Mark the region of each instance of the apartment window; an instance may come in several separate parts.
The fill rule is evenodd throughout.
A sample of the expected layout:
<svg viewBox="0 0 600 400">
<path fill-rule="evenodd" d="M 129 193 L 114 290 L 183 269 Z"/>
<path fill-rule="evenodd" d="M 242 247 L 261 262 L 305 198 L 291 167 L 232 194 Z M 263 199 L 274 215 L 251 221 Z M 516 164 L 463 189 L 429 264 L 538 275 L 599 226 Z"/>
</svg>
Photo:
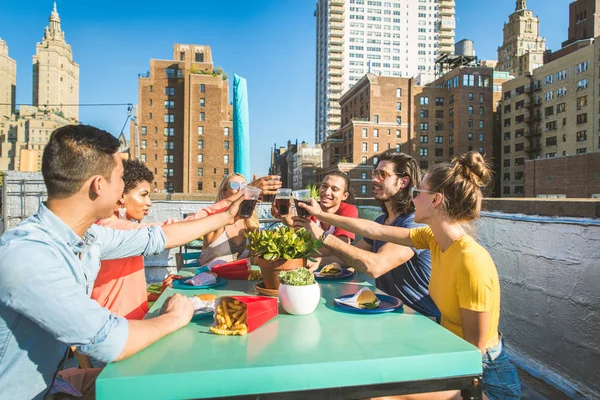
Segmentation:
<svg viewBox="0 0 600 400">
<path fill-rule="evenodd" d="M 479 122 L 479 128 L 482 129 L 484 128 L 484 122 L 485 121 L 481 120 Z"/>
<path fill-rule="evenodd" d="M 435 156 L 438 157 L 443 157 L 443 149 L 441 148 L 436 148 L 435 151 Z"/>
<path fill-rule="evenodd" d="M 379 162 L 378 157 L 373 157 L 373 164 L 375 167 L 378 163 Z"/>
<path fill-rule="evenodd" d="M 557 104 L 556 109 L 556 114 L 567 111 L 566 110 L 566 103 L 559 103 L 561 104 Z"/>
<path fill-rule="evenodd" d="M 147 144 L 146 140 L 142 140 L 141 143 L 141 149 L 143 150 L 147 148 Z"/>
<path fill-rule="evenodd" d="M 163 169 L 163 177 L 173 177 L 174 175 L 174 169 L 170 168 L 165 168 L 167 169 Z"/>
<path fill-rule="evenodd" d="M 362 128 L 362 136 L 363 138 L 367 138 L 368 136 L 368 129 L 366 128 Z"/>
<path fill-rule="evenodd" d="M 396 105 L 396 109 L 397 111 L 401 111 L 402 107 L 402 103 L 401 102 L 397 102 Z"/>
<path fill-rule="evenodd" d="M 366 178 L 367 180 L 367 174 L 366 172 L 362 172 L 361 175 L 361 179 L 365 180 Z"/>
<path fill-rule="evenodd" d="M 420 105 L 428 105 L 429 103 L 429 98 L 426 96 L 420 96 Z"/>
<path fill-rule="evenodd" d="M 468 126 L 469 128 L 473 128 L 474 126 L 474 121 L 471 119 L 469 119 L 468 122 Z"/>
<path fill-rule="evenodd" d="M 204 127 L 202 126 L 198 126 L 197 132 L 199 136 L 203 135 L 204 133 Z"/>
<path fill-rule="evenodd" d="M 547 106 L 544 110 L 544 114 L 546 118 L 547 117 L 550 116 L 554 114 L 554 107 L 552 106 L 548 107 Z"/>
<path fill-rule="evenodd" d="M 164 118 L 164 122 L 167 123 L 174 123 L 175 115 L 173 114 L 165 114 Z"/>
<path fill-rule="evenodd" d="M 420 138 L 420 143 L 428 143 L 428 136 L 426 135 L 421 135 Z"/>
<path fill-rule="evenodd" d="M 545 156 L 547 158 L 552 158 L 556 157 L 556 152 L 552 152 L 550 153 L 546 153 Z"/>
<path fill-rule="evenodd" d="M 511 173 L 507 172 L 503 174 L 503 180 L 505 181 L 509 181 L 510 179 L 510 174 Z"/>
<path fill-rule="evenodd" d="M 589 62 L 587 61 L 577 64 L 577 73 L 581 73 L 582 72 L 587 71 Z"/>
<path fill-rule="evenodd" d="M 503 153 L 505 154 L 509 154 L 510 152 L 510 145 L 506 145 L 508 146 L 504 146 L 504 150 Z"/>
<path fill-rule="evenodd" d="M 141 161 L 142 163 L 146 163 L 146 154 L 141 154 Z"/>
<path fill-rule="evenodd" d="M 467 139 L 469 140 L 467 141 L 473 141 L 473 133 L 468 133 Z"/>
<path fill-rule="evenodd" d="M 198 191 L 202 191 L 203 189 L 203 182 L 198 182 L 197 185 Z"/>
<path fill-rule="evenodd" d="M 576 149 L 576 154 L 583 154 L 587 153 L 587 148 L 578 148 L 580 149 Z"/>
<path fill-rule="evenodd" d="M 524 136 L 524 129 L 519 129 L 515 131 L 515 138 L 518 138 Z"/>
<path fill-rule="evenodd" d="M 169 164 L 169 163 L 173 163 L 174 161 L 174 156 L 172 155 L 164 155 L 164 163 Z"/>
<path fill-rule="evenodd" d="M 205 121 L 205 114 L 204 112 L 200 112 L 199 116 L 199 120 L 201 121 Z"/>
<path fill-rule="evenodd" d="M 230 142 L 228 141 L 224 141 L 224 150 L 227 151 L 229 150 L 229 146 Z"/>
<path fill-rule="evenodd" d="M 428 167 L 428 161 L 426 160 L 420 160 L 419 164 L 419 168 L 423 171 L 427 169 Z"/>
<path fill-rule="evenodd" d="M 469 92 L 468 95 L 468 99 L 469 101 L 473 101 L 473 92 Z"/>
<path fill-rule="evenodd" d="M 205 84 L 200 84 L 200 93 L 205 93 Z"/>
<path fill-rule="evenodd" d="M 229 154 L 228 156 L 227 154 L 223 156 L 223 160 L 224 164 L 229 164 Z"/>
<path fill-rule="evenodd" d="M 452 117 L 450 118 L 454 117 L 454 108 L 451 108 L 449 111 L 449 117 Z"/>
<path fill-rule="evenodd" d="M 522 171 L 518 171 L 516 172 L 515 173 L 515 180 L 522 180 L 524 175 L 524 172 Z"/>
<path fill-rule="evenodd" d="M 174 142 L 168 141 L 166 142 L 165 143 L 165 150 L 174 150 Z"/>
<path fill-rule="evenodd" d="M 400 144 L 396 144 L 395 151 L 397 152 L 401 152 L 401 146 Z"/>
<path fill-rule="evenodd" d="M 363 142 L 362 145 L 362 152 L 367 152 L 368 150 L 368 144 L 367 142 Z"/>
<path fill-rule="evenodd" d="M 378 138 L 379 136 L 378 129 L 373 129 L 373 137 L 374 137 Z"/>
<path fill-rule="evenodd" d="M 373 150 L 374 152 L 378 152 L 379 150 L 379 144 L 377 143 L 373 143 Z"/>
<path fill-rule="evenodd" d="M 468 114 L 471 115 L 473 114 L 473 106 L 468 106 Z"/>
<path fill-rule="evenodd" d="M 479 135 L 479 141 L 482 142 L 484 141 L 484 135 L 485 134 L 481 133 Z"/>
<path fill-rule="evenodd" d="M 582 113 L 584 114 L 578 114 L 576 118 L 577 124 L 580 124 L 587 123 L 587 113 Z"/>
<path fill-rule="evenodd" d="M 402 88 L 397 88 L 396 91 L 396 97 L 398 98 L 402 97 Z"/>
<path fill-rule="evenodd" d="M 153 115 L 151 111 L 149 114 L 149 118 L 150 120 L 153 119 Z"/>
<path fill-rule="evenodd" d="M 510 167 L 510 159 L 505 159 L 503 162 L 503 166 L 506 167 Z"/>
<path fill-rule="evenodd" d="M 504 186 L 503 190 L 503 194 L 508 195 L 510 194 L 510 186 Z"/>
<path fill-rule="evenodd" d="M 436 96 L 435 101 L 436 106 L 443 106 L 444 104 L 444 98 L 442 97 L 437 97 Z"/>
<path fill-rule="evenodd" d="M 587 139 L 587 131 L 580 131 L 576 133 L 576 140 L 577 142 L 586 141 Z"/>
<path fill-rule="evenodd" d="M 197 162 L 199 163 L 203 163 L 203 155 L 201 154 L 200 153 L 197 157 Z"/>
<path fill-rule="evenodd" d="M 454 149 L 453 147 L 449 147 L 448 151 L 448 155 L 450 158 L 454 156 Z"/>
<path fill-rule="evenodd" d="M 510 132 L 505 132 L 504 135 L 504 140 L 510 140 L 511 134 Z"/>
<path fill-rule="evenodd" d="M 202 98 L 200 100 L 200 107 L 205 107 L 205 100 L 206 99 Z"/>
<path fill-rule="evenodd" d="M 419 155 L 422 157 L 427 157 L 428 155 L 428 149 L 426 148 L 420 148 L 419 151 Z"/>
<path fill-rule="evenodd" d="M 441 122 L 437 122 L 435 125 L 435 131 L 442 132 L 440 131 L 444 131 L 444 124 Z"/>
<path fill-rule="evenodd" d="M 544 94 L 545 101 L 549 101 L 553 99 L 553 91 L 549 91 Z"/>
<path fill-rule="evenodd" d="M 587 94 L 586 96 L 578 97 L 577 100 L 577 110 L 579 110 L 585 106 L 587 105 Z"/>
<path fill-rule="evenodd" d="M 143 126 L 141 128 L 141 134 L 144 136 L 146 136 L 147 132 L 147 127 Z"/>
<path fill-rule="evenodd" d="M 475 86 L 475 76 L 471 74 L 464 74 L 463 77 L 463 83 L 462 81 L 463 86 Z M 469 99 L 472 100 L 472 99 L 473 98 Z"/>
<path fill-rule="evenodd" d="M 586 89 L 588 86 L 588 80 L 587 78 L 585 79 L 579 80 L 576 85 L 576 89 L 579 90 Z"/>
<path fill-rule="evenodd" d="M 554 81 L 554 75 L 552 74 L 545 77 L 545 83 L 548 84 L 552 84 Z"/>
<path fill-rule="evenodd" d="M 557 138 L 556 136 L 554 137 L 550 137 L 546 138 L 546 146 L 556 146 L 557 144 Z"/>
<path fill-rule="evenodd" d="M 420 129 L 425 131 L 428 130 L 428 123 L 426 122 L 421 122 L 420 125 Z"/>
<path fill-rule="evenodd" d="M 515 158 L 514 161 L 515 161 L 514 164 L 516 166 L 523 166 L 524 164 L 524 159 L 525 161 L 524 157 L 518 157 L 520 158 Z"/>
<path fill-rule="evenodd" d="M 175 88 L 173 87 L 165 87 L 165 95 L 169 96 L 173 96 L 175 93 Z"/>
<path fill-rule="evenodd" d="M 511 111 L 511 106 L 509 105 L 505 105 L 504 108 L 504 113 L 510 113 Z"/>
<path fill-rule="evenodd" d="M 479 113 L 480 115 L 484 115 L 485 111 L 485 108 L 482 106 L 480 106 L 479 109 Z"/>
<path fill-rule="evenodd" d="M 165 74 L 166 78 L 174 78 L 175 76 L 175 69 L 173 68 L 166 68 L 165 70 Z"/>
<path fill-rule="evenodd" d="M 449 98 L 449 104 L 453 104 L 454 102 L 454 95 L 450 95 Z"/>
<path fill-rule="evenodd" d="M 362 164 L 367 164 L 367 156 L 362 156 L 361 161 Z"/>
<path fill-rule="evenodd" d="M 175 136 L 174 135 L 174 128 L 164 128 L 164 136 L 171 137 Z"/>
<path fill-rule="evenodd" d="M 524 143 L 519 143 L 515 144 L 515 152 L 525 151 L 524 150 Z"/>
<path fill-rule="evenodd" d="M 557 72 L 557 80 L 559 81 L 563 80 L 567 78 L 567 70 L 565 70 Z"/>
<path fill-rule="evenodd" d="M 361 194 L 366 194 L 367 192 L 367 185 L 363 185 L 365 184 L 361 185 Z"/>
<path fill-rule="evenodd" d="M 379 123 L 379 115 L 374 115 L 374 121 L 375 123 Z"/>
<path fill-rule="evenodd" d="M 401 138 L 401 132 L 400 130 L 396 130 L 396 138 Z"/>
<path fill-rule="evenodd" d="M 454 136 L 455 135 L 451 134 L 449 136 L 449 143 L 453 143 L 454 141 Z"/>
<path fill-rule="evenodd" d="M 435 117 L 441 119 L 445 118 L 444 117 L 444 110 L 436 110 L 435 113 Z"/>
<path fill-rule="evenodd" d="M 198 140 L 198 149 L 203 149 L 203 140 Z"/>
<path fill-rule="evenodd" d="M 174 101 L 170 100 L 166 100 L 164 103 L 166 109 L 173 109 L 174 107 Z"/>
<path fill-rule="evenodd" d="M 429 111 L 427 110 L 421 109 L 420 112 L 420 117 L 423 118 L 428 118 L 429 116 Z"/>
<path fill-rule="evenodd" d="M 229 174 L 229 168 L 224 168 L 224 176 L 228 176 Z"/>
<path fill-rule="evenodd" d="M 229 136 L 230 132 L 230 128 L 229 127 L 225 127 L 224 130 L 224 136 Z"/>
<path fill-rule="evenodd" d="M 545 130 L 548 131 L 556 130 L 557 128 L 557 123 L 556 121 L 552 121 L 545 124 Z"/>
</svg>

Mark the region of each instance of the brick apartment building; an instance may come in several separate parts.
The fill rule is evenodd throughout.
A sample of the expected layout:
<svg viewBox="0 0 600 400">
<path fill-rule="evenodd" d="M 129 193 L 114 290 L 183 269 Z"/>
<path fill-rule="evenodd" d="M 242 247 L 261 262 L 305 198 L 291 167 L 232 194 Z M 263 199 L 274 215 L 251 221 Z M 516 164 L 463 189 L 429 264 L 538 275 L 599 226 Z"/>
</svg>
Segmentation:
<svg viewBox="0 0 600 400">
<path fill-rule="evenodd" d="M 570 52 L 535 70 L 530 76 L 517 78 L 503 84 L 502 111 L 501 121 L 502 129 L 502 195 L 513 197 L 528 196 L 531 192 L 527 191 L 525 183 L 528 179 L 525 165 L 527 160 L 568 156 L 600 151 L 600 142 L 598 114 L 595 110 L 600 98 L 600 41 L 589 40 L 589 45 Z M 551 166 L 551 163 L 539 163 L 539 167 Z M 570 162 L 574 162 L 570 156 Z"/>
<path fill-rule="evenodd" d="M 372 192 L 370 172 L 378 162 L 377 155 L 386 150 L 391 149 L 409 154 L 417 159 L 421 168 L 425 170 L 437 163 L 449 161 L 455 156 L 471 150 L 478 150 L 491 159 L 493 152 L 493 140 L 496 123 L 496 109 L 500 96 L 501 83 L 509 77 L 505 73 L 494 76 L 493 70 L 486 67 L 462 66 L 453 69 L 430 84 L 416 87 L 414 79 L 408 78 L 380 77 L 368 73 L 341 98 L 342 126 L 323 144 L 323 168 L 316 173 L 319 179 L 334 170 L 340 170 L 349 174 L 355 193 L 360 197 L 372 197 Z"/>
<path fill-rule="evenodd" d="M 210 46 L 174 44 L 172 60 L 151 59 L 149 73 L 139 76 L 139 107 L 138 116 L 139 142 L 131 141 L 130 154 L 133 159 L 137 149 L 140 158 L 155 174 L 155 191 L 190 193 L 215 193 L 223 177 L 233 171 L 233 144 L 232 109 L 229 104 L 227 76 L 218 68 L 214 68 Z M 132 138 L 136 134 L 132 124 Z"/>
</svg>

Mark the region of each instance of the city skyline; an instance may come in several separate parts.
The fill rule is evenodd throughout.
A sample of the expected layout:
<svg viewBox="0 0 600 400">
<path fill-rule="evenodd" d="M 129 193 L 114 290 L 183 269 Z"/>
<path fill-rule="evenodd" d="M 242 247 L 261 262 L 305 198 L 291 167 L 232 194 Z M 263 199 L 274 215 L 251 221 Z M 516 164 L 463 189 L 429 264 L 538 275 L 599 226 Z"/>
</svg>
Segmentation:
<svg viewBox="0 0 600 400">
<path fill-rule="evenodd" d="M 137 103 L 137 74 L 146 72 L 149 58 L 170 58 L 168 49 L 175 43 L 191 43 L 211 46 L 220 67 L 228 74 L 236 73 L 247 78 L 249 86 L 252 172 L 266 174 L 269 164 L 269 153 L 274 141 L 281 145 L 289 140 L 313 142 L 315 130 L 315 19 L 313 15 L 316 2 L 267 2 L 249 5 L 243 2 L 231 1 L 225 4 L 182 5 L 158 11 L 149 4 L 107 2 L 93 9 L 84 9 L 75 1 L 59 1 L 57 5 L 66 39 L 72 46 L 75 61 L 80 65 L 80 103 Z M 31 67 L 36 43 L 40 43 L 52 5 L 51 1 L 37 1 L 32 4 L 12 4 L 4 6 L 3 11 L 7 20 L 20 22 L 0 27 L 0 37 L 7 42 L 10 57 L 17 61 L 17 104 L 31 103 Z M 480 59 L 495 59 L 498 46 L 502 44 L 502 27 L 514 9 L 514 1 L 481 5 L 471 1 L 458 1 L 456 5 L 456 41 L 466 38 L 475 40 L 475 48 Z M 557 50 L 566 38 L 568 0 L 530 0 L 527 5 L 540 19 L 542 36 L 546 37 L 549 49 Z M 127 116 L 126 106 L 116 107 L 80 107 L 81 122 L 96 125 L 118 136 Z M 484 13 L 490 17 L 476 18 Z M 178 29 L 167 29 L 172 25 Z"/>
</svg>

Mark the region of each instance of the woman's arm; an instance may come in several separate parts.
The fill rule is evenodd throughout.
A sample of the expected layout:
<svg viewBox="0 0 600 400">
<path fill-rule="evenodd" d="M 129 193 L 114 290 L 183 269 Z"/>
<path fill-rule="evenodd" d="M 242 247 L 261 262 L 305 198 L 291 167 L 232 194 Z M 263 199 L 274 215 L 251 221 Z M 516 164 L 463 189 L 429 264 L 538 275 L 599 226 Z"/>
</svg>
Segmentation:
<svg viewBox="0 0 600 400">
<path fill-rule="evenodd" d="M 485 354 L 487 342 L 487 334 L 489 326 L 490 314 L 489 312 L 481 312 L 460 308 L 460 312 L 463 329 L 463 339 L 479 348 L 483 355 Z"/>
<path fill-rule="evenodd" d="M 364 219 L 344 217 L 330 213 L 326 213 L 322 211 L 320 206 L 315 200 L 311 200 L 311 204 L 307 205 L 303 203 L 299 203 L 300 207 L 304 208 L 318 219 L 326 223 L 334 226 L 371 239 L 394 243 L 409 247 L 414 247 L 410 237 L 410 230 L 405 228 L 388 226 Z"/>
</svg>

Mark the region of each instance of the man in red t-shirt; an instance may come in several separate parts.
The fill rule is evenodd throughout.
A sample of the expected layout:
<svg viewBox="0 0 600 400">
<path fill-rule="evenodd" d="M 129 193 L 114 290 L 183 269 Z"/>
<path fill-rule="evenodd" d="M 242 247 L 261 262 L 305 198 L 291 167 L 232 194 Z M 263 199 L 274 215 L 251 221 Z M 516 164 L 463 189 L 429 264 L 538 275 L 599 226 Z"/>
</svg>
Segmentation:
<svg viewBox="0 0 600 400">
<path fill-rule="evenodd" d="M 357 207 L 349 203 L 354 201 L 354 196 L 351 191 L 349 179 L 345 173 L 335 171 L 325 176 L 320 186 L 319 191 L 319 203 L 322 210 L 328 213 L 354 218 L 358 218 L 358 211 Z M 350 244 L 355 238 L 354 233 L 319 222 L 313 217 L 309 218 L 316 223 L 324 230 Z M 292 215 L 280 216 L 276 208 L 273 206 L 271 211 L 273 216 L 281 219 L 283 223 L 290 226 L 293 224 Z M 318 262 L 324 261 L 333 256 L 328 249 L 323 248 L 319 250 L 322 254 L 323 260 L 317 259 Z M 318 268 L 318 263 L 309 263 L 309 266 L 312 270 Z"/>
</svg>

